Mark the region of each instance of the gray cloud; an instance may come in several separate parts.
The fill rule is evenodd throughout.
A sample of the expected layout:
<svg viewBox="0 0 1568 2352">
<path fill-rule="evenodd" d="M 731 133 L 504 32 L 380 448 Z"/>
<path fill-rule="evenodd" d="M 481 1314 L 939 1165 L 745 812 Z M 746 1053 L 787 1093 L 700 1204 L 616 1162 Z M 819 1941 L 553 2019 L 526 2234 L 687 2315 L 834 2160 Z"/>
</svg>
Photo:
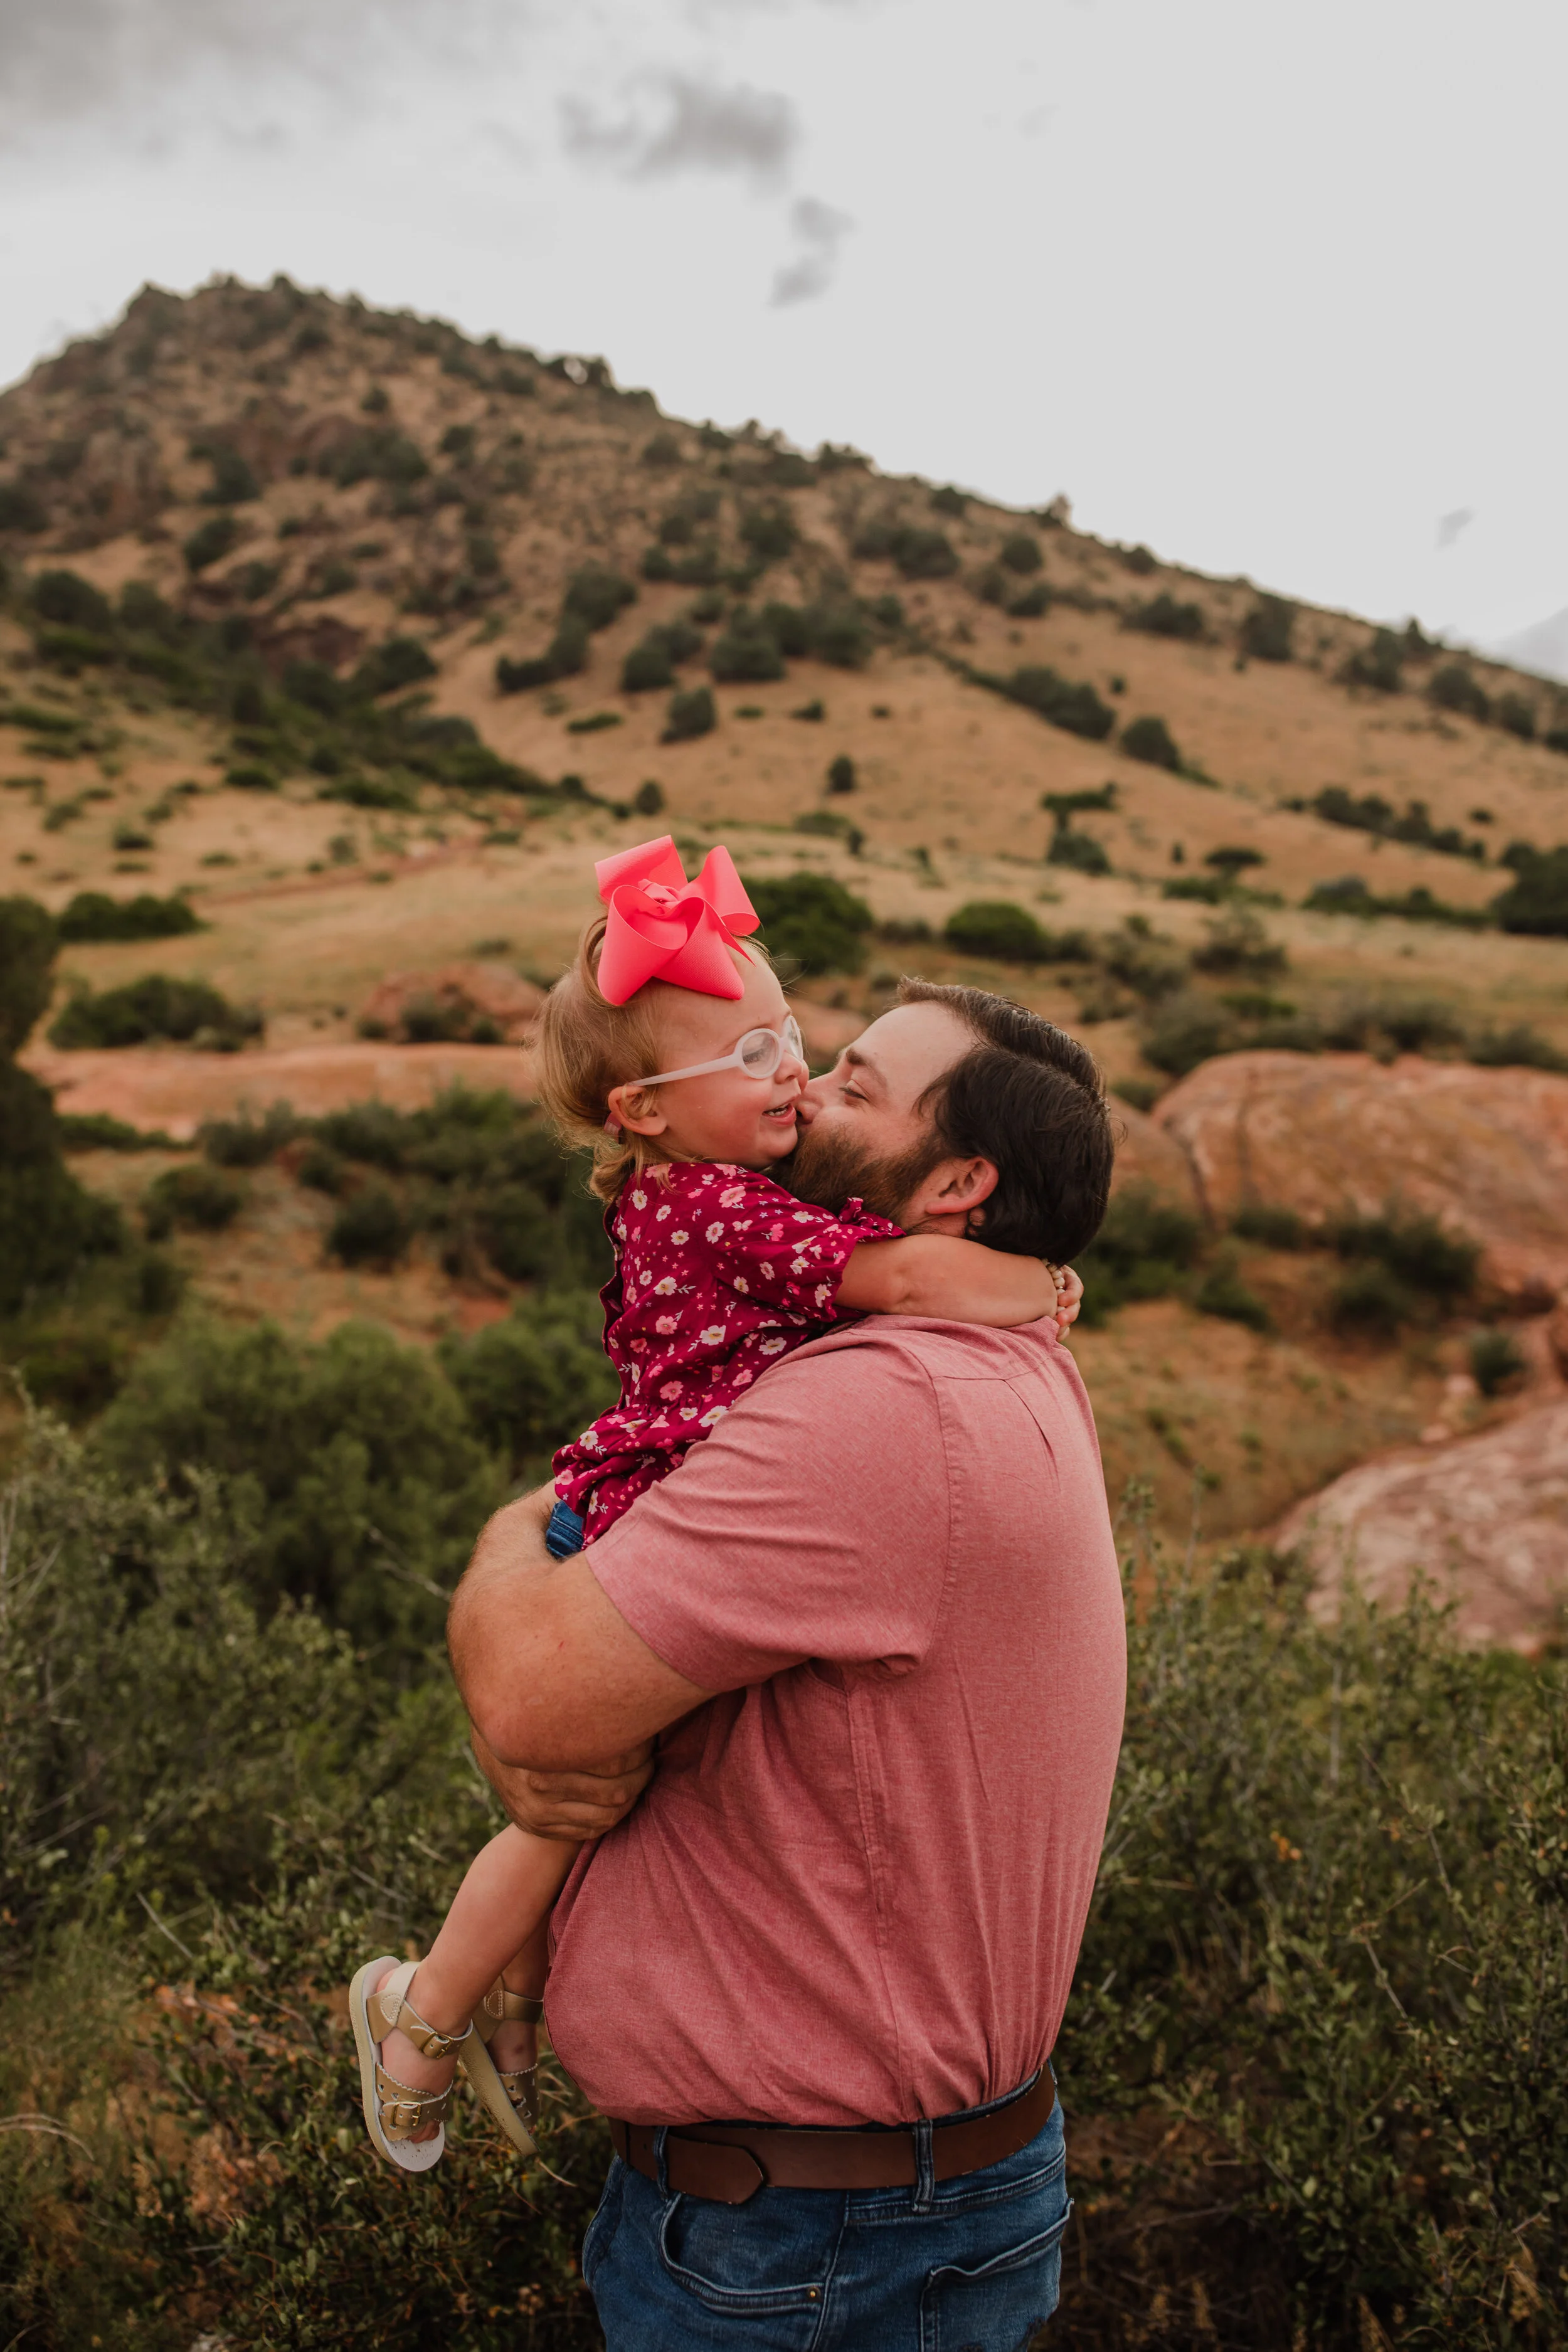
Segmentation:
<svg viewBox="0 0 1568 2352">
<path fill-rule="evenodd" d="M 477 46 L 503 43 L 525 14 L 513 0 L 334 0 L 326 7 L 312 0 L 0 0 L 0 119 L 36 131 L 132 108 L 162 111 L 194 80 L 207 75 L 238 79 L 247 93 L 281 79 L 360 90 L 413 46 L 445 67 L 461 62 Z M 125 128 L 141 132 L 147 124 L 127 121 Z"/>
<path fill-rule="evenodd" d="M 1453 545 L 1475 519 L 1475 510 L 1466 508 L 1450 511 L 1438 519 L 1436 530 L 1436 546 L 1440 551 Z"/>
<path fill-rule="evenodd" d="M 809 195 L 797 200 L 791 212 L 791 229 L 804 249 L 793 261 L 783 266 L 776 273 L 770 299 L 773 307 L 784 307 L 820 297 L 828 288 L 836 271 L 840 246 L 855 226 L 852 217 Z"/>
<path fill-rule="evenodd" d="M 563 137 L 568 151 L 584 163 L 606 166 L 631 179 L 656 179 L 691 170 L 737 173 L 764 186 L 784 177 L 800 135 L 793 101 L 781 93 L 757 90 L 742 84 L 727 88 L 672 73 L 660 79 L 652 120 L 636 98 L 619 121 L 605 121 L 580 99 L 567 98 L 562 104 Z"/>
</svg>

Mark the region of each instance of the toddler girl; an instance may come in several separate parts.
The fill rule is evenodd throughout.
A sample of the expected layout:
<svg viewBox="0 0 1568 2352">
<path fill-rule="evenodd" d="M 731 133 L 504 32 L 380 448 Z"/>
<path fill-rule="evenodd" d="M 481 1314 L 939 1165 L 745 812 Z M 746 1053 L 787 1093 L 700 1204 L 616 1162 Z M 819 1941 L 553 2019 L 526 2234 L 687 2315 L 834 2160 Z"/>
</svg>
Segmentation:
<svg viewBox="0 0 1568 2352">
<path fill-rule="evenodd" d="M 799 1031 L 764 954 L 743 942 L 758 922 L 727 851 L 715 847 L 691 885 L 668 836 L 602 862 L 595 870 L 607 910 L 586 928 L 575 964 L 548 997 L 538 1045 L 541 1096 L 562 1134 L 594 1149 L 593 1191 L 605 1201 L 616 1265 L 604 1290 L 606 1350 L 621 1376 L 618 1402 L 556 1455 L 555 1501 L 546 1541 L 558 1558 L 590 1543 L 679 1463 L 767 1368 L 848 1313 L 902 1313 L 1007 1327 L 1058 1312 L 1058 1277 L 1038 1262 L 942 1236 L 909 1236 L 851 1200 L 838 1215 L 796 1201 L 767 1174 L 796 1143 L 796 1106 L 807 1074 Z M 519 2149 L 533 2148 L 535 2028 L 542 2015 L 549 1911 L 574 1860 L 576 1849 L 509 1827 L 472 1864 L 426 1960 L 366 1962 L 350 1988 L 366 2127 L 381 2155 L 409 2172 L 438 2161 L 456 2063 Z"/>
</svg>

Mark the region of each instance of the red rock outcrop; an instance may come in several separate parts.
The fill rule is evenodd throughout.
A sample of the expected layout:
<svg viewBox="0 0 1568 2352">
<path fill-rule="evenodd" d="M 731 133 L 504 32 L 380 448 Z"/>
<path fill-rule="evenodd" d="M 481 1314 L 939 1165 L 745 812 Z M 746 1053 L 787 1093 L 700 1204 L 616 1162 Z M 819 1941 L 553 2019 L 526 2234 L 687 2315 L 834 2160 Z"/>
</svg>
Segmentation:
<svg viewBox="0 0 1568 2352">
<path fill-rule="evenodd" d="M 1441 1598 L 1455 1601 L 1457 1630 L 1463 1640 L 1532 1652 L 1561 1634 L 1568 1593 L 1568 1397 L 1561 1397 L 1440 1449 L 1405 1450 L 1354 1467 L 1289 1515 L 1276 1536 L 1279 1549 L 1302 1549 L 1317 1574 L 1316 1612 L 1331 1618 L 1346 1574 L 1371 1600 L 1397 1606 L 1420 1575 Z"/>
<path fill-rule="evenodd" d="M 1542 1311 L 1568 1283 L 1568 1076 L 1520 1068 L 1490 1069 L 1405 1056 L 1386 1067 L 1361 1054 L 1310 1055 L 1268 1051 L 1221 1056 L 1200 1066 L 1160 1101 L 1152 1119 L 1184 1151 L 1206 1213 L 1221 1221 L 1244 1199 L 1289 1205 L 1312 1219 L 1347 1208 L 1373 1213 L 1392 1198 L 1462 1227 L 1482 1244 L 1488 1276 L 1524 1307 Z"/>
<path fill-rule="evenodd" d="M 38 1048 L 22 1056 L 27 1068 L 53 1091 L 58 1110 L 70 1114 L 105 1113 L 145 1130 L 161 1130 L 186 1141 L 205 1120 L 231 1116 L 246 1107 L 258 1114 L 279 1099 L 310 1118 L 373 1097 L 404 1109 L 418 1108 L 455 1084 L 482 1092 L 503 1088 L 523 1099 L 533 1094 L 531 1059 L 518 1048 L 464 1045 L 394 1045 L 364 1042 L 221 1055 L 166 1047 L 60 1053 Z"/>
</svg>

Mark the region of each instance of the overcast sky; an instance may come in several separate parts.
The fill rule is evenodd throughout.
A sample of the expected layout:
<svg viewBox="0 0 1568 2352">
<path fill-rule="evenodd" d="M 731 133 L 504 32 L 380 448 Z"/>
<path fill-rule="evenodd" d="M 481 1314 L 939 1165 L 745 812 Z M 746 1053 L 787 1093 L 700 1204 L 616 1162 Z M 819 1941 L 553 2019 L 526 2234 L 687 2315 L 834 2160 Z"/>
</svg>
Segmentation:
<svg viewBox="0 0 1568 2352">
<path fill-rule="evenodd" d="M 880 461 L 1033 505 L 1065 488 L 1085 526 L 1219 572 L 1484 642 L 1568 607 L 1568 317 L 1563 297 L 1568 217 L 1568 7 L 1555 0 L 0 0 L 0 381 L 112 317 L 144 279 L 186 290 L 217 271 L 261 281 L 276 272 L 552 350 L 600 353 L 677 415 L 776 425 L 801 445 L 849 440 Z"/>
</svg>

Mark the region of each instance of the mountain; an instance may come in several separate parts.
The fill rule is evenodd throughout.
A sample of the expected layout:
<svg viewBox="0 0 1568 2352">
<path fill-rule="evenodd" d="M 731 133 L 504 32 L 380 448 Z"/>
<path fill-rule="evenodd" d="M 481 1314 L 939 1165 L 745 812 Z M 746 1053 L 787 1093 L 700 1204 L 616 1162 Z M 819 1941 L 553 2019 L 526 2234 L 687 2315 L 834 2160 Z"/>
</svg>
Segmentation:
<svg viewBox="0 0 1568 2352">
<path fill-rule="evenodd" d="M 1500 642 L 1495 648 L 1500 657 L 1527 670 L 1568 683 L 1568 606 Z"/>
</svg>

